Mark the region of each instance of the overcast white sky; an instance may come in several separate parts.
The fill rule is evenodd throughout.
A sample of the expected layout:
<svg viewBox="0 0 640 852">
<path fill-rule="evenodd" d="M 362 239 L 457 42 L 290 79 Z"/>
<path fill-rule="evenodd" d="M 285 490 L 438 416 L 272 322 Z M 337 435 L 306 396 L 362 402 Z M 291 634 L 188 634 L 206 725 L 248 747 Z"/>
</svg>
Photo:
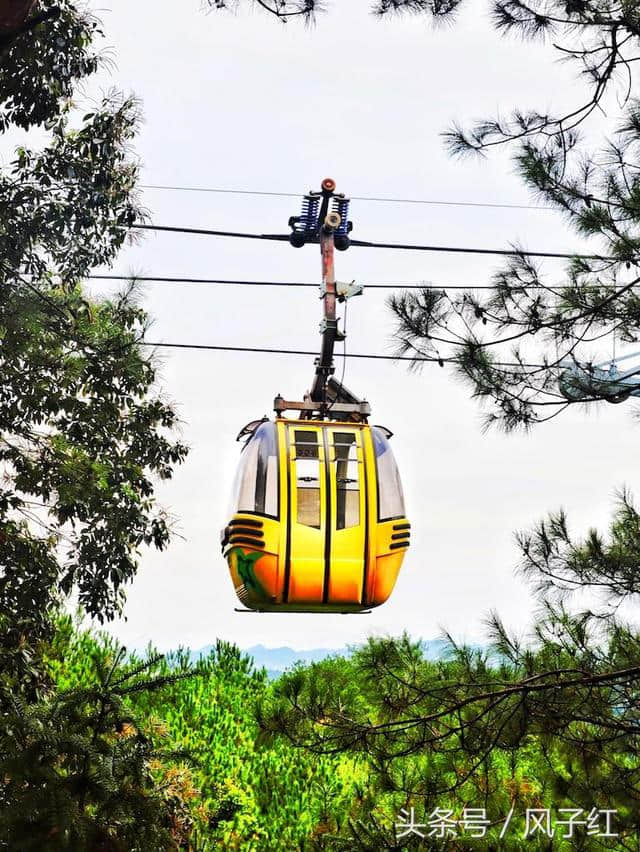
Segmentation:
<svg viewBox="0 0 640 852">
<path fill-rule="evenodd" d="M 236 615 L 237 602 L 218 543 L 239 448 L 234 439 L 243 423 L 269 412 L 276 392 L 295 399 L 308 387 L 313 368 L 311 358 L 166 350 L 161 356 L 162 385 L 179 410 L 191 456 L 158 495 L 176 517 L 180 535 L 164 554 L 145 553 L 140 571 L 129 591 L 126 619 L 111 628 L 129 646 L 200 647 L 219 637 L 249 645 L 333 646 L 362 641 L 371 633 L 400 633 L 432 639 L 445 627 L 460 639 L 480 640 L 487 611 L 495 607 L 508 624 L 522 631 L 530 621 L 532 600 L 513 571 L 517 556 L 512 533 L 532 524 L 548 511 L 564 505 L 576 530 L 607 522 L 615 487 L 636 484 L 637 434 L 629 406 L 609 406 L 588 417 L 575 410 L 528 435 L 481 434 L 479 409 L 466 388 L 446 371 L 429 365 L 417 376 L 390 362 L 349 361 L 344 383 L 371 401 L 374 421 L 391 427 L 413 529 L 413 543 L 391 601 L 368 616 Z M 505 152 L 483 161 L 458 162 L 448 158 L 438 134 L 454 119 L 476 119 L 516 105 L 557 108 L 573 102 L 579 90 L 568 67 L 552 63 L 547 49 L 498 38 L 489 27 L 485 3 L 469 3 L 456 26 L 435 29 L 418 17 L 375 20 L 366 2 L 332 3 L 311 30 L 294 21 L 285 26 L 256 12 L 204 14 L 198 1 L 113 0 L 109 8 L 94 7 L 103 21 L 117 66 L 99 82 L 138 94 L 145 116 L 136 147 L 143 166 L 143 183 L 304 193 L 329 175 L 346 194 L 486 202 L 531 203 Z M 155 284 L 147 286 L 145 304 L 155 319 L 152 339 L 182 342 L 316 349 L 319 305 L 313 290 Z M 581 244 L 553 211 L 352 202 L 353 235 L 363 239 L 500 247 L 515 239 L 532 249 L 565 250 Z M 315 281 L 319 275 L 318 248 L 157 233 L 122 254 L 114 270 L 156 275 Z M 145 190 L 144 199 L 156 223 L 265 232 L 285 232 L 289 216 L 299 211 L 298 199 Z M 497 258 L 355 249 L 337 255 L 337 278 L 365 283 L 430 281 L 440 284 L 483 284 L 500 264 Z M 350 304 L 348 344 L 352 351 L 389 353 L 392 322 L 381 291 L 366 291 Z"/>
</svg>

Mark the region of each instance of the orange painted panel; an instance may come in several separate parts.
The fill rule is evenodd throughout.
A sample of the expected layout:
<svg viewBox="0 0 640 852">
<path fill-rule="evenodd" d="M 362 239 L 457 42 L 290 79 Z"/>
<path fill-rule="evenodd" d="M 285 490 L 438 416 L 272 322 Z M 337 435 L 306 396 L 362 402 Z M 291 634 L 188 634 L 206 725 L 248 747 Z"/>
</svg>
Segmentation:
<svg viewBox="0 0 640 852">
<path fill-rule="evenodd" d="M 389 597 L 392 592 L 396 582 L 399 571 L 403 561 L 405 551 L 401 550 L 376 559 L 376 564 L 372 579 L 372 599 L 370 603 L 371 606 L 377 606 L 385 602 Z"/>
<path fill-rule="evenodd" d="M 321 603 L 323 593 L 324 559 L 299 557 L 292 559 L 291 566 L 288 601 L 293 604 L 308 603 Z"/>
</svg>

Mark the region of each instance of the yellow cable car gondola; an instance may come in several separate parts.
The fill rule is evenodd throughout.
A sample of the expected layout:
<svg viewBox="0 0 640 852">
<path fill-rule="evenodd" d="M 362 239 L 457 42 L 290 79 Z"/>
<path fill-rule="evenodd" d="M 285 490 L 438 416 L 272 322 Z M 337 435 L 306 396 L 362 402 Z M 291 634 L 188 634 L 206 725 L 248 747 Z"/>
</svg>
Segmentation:
<svg viewBox="0 0 640 852">
<path fill-rule="evenodd" d="M 233 489 L 230 519 L 222 534 L 222 547 L 239 600 L 251 611 L 360 613 L 385 602 L 393 590 L 410 538 L 410 525 L 406 517 L 401 482 L 389 441 L 392 433 L 383 427 L 367 424 L 370 407 L 330 377 L 333 370 L 333 343 L 342 337 L 335 318 L 335 301 L 361 292 L 361 288 L 337 287 L 333 272 L 333 247 L 341 224 L 344 238 L 348 232 L 345 199 L 337 195 L 340 214 L 327 211 L 335 184 L 327 178 L 320 192 L 306 196 L 323 200 L 322 208 L 312 212 L 292 236 L 294 245 L 313 240 L 310 217 L 324 224 L 316 230 L 323 257 L 323 298 L 325 311 L 322 352 L 317 362 L 314 386 L 303 402 L 288 402 L 277 396 L 274 405 L 276 420 L 253 421 L 240 432 L 239 439 L 246 437 Z M 295 418 L 284 417 L 286 411 L 296 411 Z"/>
</svg>

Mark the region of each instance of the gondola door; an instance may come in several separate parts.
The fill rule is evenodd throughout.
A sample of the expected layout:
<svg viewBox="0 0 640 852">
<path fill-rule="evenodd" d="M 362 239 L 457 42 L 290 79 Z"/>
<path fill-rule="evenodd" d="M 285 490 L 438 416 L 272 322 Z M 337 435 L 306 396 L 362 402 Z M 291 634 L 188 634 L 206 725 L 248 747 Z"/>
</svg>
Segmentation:
<svg viewBox="0 0 640 852">
<path fill-rule="evenodd" d="M 331 517 L 329 535 L 330 567 L 325 588 L 325 596 L 328 602 L 352 605 L 362 604 L 365 585 L 367 526 L 365 465 L 361 429 L 345 427 L 326 428 L 329 457 L 329 476 Z"/>
<path fill-rule="evenodd" d="M 315 606 L 322 605 L 325 591 L 327 520 L 327 509 L 326 454 L 322 427 L 295 424 L 287 427 L 288 475 L 288 525 L 283 597 L 285 603 Z"/>
</svg>

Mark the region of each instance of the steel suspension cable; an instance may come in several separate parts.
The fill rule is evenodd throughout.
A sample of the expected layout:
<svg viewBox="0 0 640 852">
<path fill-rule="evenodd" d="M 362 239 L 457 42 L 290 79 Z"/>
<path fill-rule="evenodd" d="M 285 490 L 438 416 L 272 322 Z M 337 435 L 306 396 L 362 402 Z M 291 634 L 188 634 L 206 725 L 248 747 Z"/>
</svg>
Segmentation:
<svg viewBox="0 0 640 852">
<path fill-rule="evenodd" d="M 152 283 L 220 284 L 225 285 L 279 287 L 318 288 L 320 284 L 311 282 L 279 281 L 265 281 L 215 278 L 197 278 L 174 276 L 164 277 L 158 276 L 107 274 L 92 274 L 85 277 L 92 280 L 138 281 Z M 490 290 L 494 289 L 493 285 L 438 285 L 430 283 L 394 283 L 374 283 L 364 285 L 368 289 L 378 289 L 391 290 L 396 289 L 419 290 L 466 290 L 470 289 L 479 290 Z M 545 287 L 540 284 L 528 285 L 533 288 Z"/>
<path fill-rule="evenodd" d="M 174 276 L 169 277 L 137 275 L 133 273 L 129 275 L 113 274 L 92 274 L 85 277 L 91 280 L 140 281 L 150 283 L 162 283 L 213 284 L 249 286 L 317 288 L 321 285 L 312 282 L 278 281 L 267 281 L 214 278 L 197 278 Z M 478 284 L 435 284 L 427 282 L 423 283 L 368 283 L 364 285 L 367 290 L 374 289 L 434 290 L 438 291 L 461 290 L 494 290 L 496 285 Z M 547 285 L 539 283 L 514 285 L 510 288 L 515 291 L 535 289 L 557 290 L 562 289 L 562 285 Z M 585 285 L 579 289 L 615 289 L 617 285 L 611 284 Z M 640 287 L 639 283 L 633 287 Z"/>
<path fill-rule="evenodd" d="M 383 203 L 399 203 L 423 205 L 450 206 L 489 208 L 508 209 L 543 210 L 547 211 L 556 209 L 550 206 L 492 202 L 455 201 L 435 199 L 425 199 L 350 195 L 349 199 L 353 201 L 359 201 Z M 302 194 L 291 192 L 264 191 L 228 188 L 164 185 L 150 184 L 146 185 L 140 184 L 141 189 L 181 191 L 223 194 L 292 198 L 300 198 Z"/>
<path fill-rule="evenodd" d="M 222 351 L 286 355 L 318 356 L 318 352 L 314 350 L 306 350 L 271 348 L 234 346 L 205 344 L 178 343 L 140 340 L 137 345 L 158 348 L 168 348 L 177 349 Z M 347 352 L 343 357 L 350 358 L 379 360 L 423 362 L 437 363 L 442 366 L 446 363 L 457 363 L 456 358 L 442 358 L 435 356 L 402 356 L 368 353 L 353 353 Z M 510 362 L 492 362 L 492 366 L 519 368 L 540 368 L 545 365 L 528 363 Z"/>
<path fill-rule="evenodd" d="M 567 259 L 578 258 L 588 260 L 610 261 L 615 259 L 601 255 L 588 255 L 576 253 L 569 253 L 483 248 L 393 243 L 357 240 L 353 239 L 349 242 L 352 247 L 379 248 L 416 251 L 511 256 L 517 257 L 522 256 Z M 170 232 L 271 241 L 289 242 L 289 234 L 260 234 L 212 229 L 140 224 L 131 225 L 132 229 L 162 232 Z"/>
</svg>

